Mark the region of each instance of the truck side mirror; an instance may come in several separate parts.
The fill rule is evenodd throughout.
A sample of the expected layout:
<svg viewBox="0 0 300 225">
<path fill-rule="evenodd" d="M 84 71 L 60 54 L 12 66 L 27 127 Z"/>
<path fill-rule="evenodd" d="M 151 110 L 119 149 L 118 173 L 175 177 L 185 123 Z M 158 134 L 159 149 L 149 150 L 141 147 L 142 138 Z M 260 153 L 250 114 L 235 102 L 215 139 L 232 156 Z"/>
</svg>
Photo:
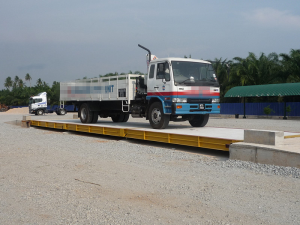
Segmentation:
<svg viewBox="0 0 300 225">
<path fill-rule="evenodd" d="M 165 81 L 170 81 L 170 75 L 171 74 L 167 73 L 165 75 Z"/>
</svg>

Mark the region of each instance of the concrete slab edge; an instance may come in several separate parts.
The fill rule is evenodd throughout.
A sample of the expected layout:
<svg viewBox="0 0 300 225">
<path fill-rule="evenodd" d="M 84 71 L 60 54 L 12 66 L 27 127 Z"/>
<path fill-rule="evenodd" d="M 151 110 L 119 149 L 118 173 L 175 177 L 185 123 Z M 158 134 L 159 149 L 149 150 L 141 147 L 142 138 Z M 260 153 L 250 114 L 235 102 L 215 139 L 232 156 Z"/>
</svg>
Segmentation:
<svg viewBox="0 0 300 225">
<path fill-rule="evenodd" d="M 232 143 L 229 148 L 230 155 L 230 159 L 237 160 L 255 162 L 253 163 L 269 164 L 273 165 L 291 167 L 295 167 L 300 168 L 300 154 L 293 152 L 285 151 L 261 145 L 253 145 L 246 143 Z"/>
<path fill-rule="evenodd" d="M 251 119 L 283 119 L 283 116 L 272 116 L 256 115 L 246 115 L 246 118 Z M 213 118 L 235 118 L 235 115 L 233 114 L 210 114 L 210 117 Z M 287 116 L 287 119 L 290 120 L 300 120 L 300 117 L 298 116 Z M 241 114 L 239 114 L 239 118 L 236 119 L 243 119 L 243 115 Z"/>
</svg>

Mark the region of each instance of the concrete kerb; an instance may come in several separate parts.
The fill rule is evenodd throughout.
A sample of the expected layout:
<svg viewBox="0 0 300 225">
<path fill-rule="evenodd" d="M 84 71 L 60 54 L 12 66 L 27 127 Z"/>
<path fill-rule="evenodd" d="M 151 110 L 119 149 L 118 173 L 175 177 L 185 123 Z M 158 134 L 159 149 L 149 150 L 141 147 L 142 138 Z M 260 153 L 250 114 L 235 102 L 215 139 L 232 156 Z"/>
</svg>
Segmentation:
<svg viewBox="0 0 300 225">
<path fill-rule="evenodd" d="M 21 127 L 28 128 L 30 128 L 30 124 L 31 116 L 23 116 L 22 122 L 21 123 Z"/>
<path fill-rule="evenodd" d="M 244 130 L 244 142 L 249 143 L 261 144 L 268 145 L 275 145 L 275 146 L 283 143 L 284 137 L 284 132 L 282 131 L 274 131 L 256 130 L 253 129 L 249 130 Z"/>
<path fill-rule="evenodd" d="M 284 150 L 276 149 L 275 146 L 271 147 L 266 145 L 256 144 L 252 144 L 241 142 L 238 143 L 235 143 L 230 145 L 229 149 L 230 153 L 230 159 L 254 162 L 254 163 L 269 164 L 281 166 L 295 167 L 300 168 L 300 153 L 292 152 Z"/>
<path fill-rule="evenodd" d="M 244 130 L 244 142 L 235 143 L 230 145 L 229 149 L 230 153 L 230 159 L 238 160 L 247 161 L 264 164 L 270 164 L 274 165 L 283 166 L 295 167 L 300 168 L 300 156 L 299 152 L 292 152 L 281 148 L 284 146 L 284 132 L 280 131 L 274 131 L 252 130 Z"/>
</svg>

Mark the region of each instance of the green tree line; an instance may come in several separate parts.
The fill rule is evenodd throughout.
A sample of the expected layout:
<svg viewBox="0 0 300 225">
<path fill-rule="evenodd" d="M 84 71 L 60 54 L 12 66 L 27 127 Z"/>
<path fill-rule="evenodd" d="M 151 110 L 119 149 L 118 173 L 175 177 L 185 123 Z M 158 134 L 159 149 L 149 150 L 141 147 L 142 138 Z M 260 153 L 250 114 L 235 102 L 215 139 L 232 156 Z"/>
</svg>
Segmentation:
<svg viewBox="0 0 300 225">
<path fill-rule="evenodd" d="M 228 90 L 236 86 L 260 85 L 265 84 L 288 83 L 293 83 L 300 82 L 300 49 L 296 50 L 292 49 L 289 54 L 281 54 L 271 53 L 268 55 L 262 53 L 258 56 L 250 52 L 246 58 L 236 57 L 231 60 L 222 60 L 222 58 L 211 61 L 213 65 L 215 72 L 220 84 L 220 92 L 221 102 L 230 101 L 230 99 L 224 99 L 224 96 Z"/>
<path fill-rule="evenodd" d="M 207 60 L 212 62 L 217 77 L 220 84 L 220 92 L 221 102 L 229 101 L 232 99 L 225 99 L 224 96 L 227 91 L 233 87 L 237 86 L 258 85 L 265 84 L 288 83 L 300 82 L 300 49 L 293 49 L 287 54 L 282 53 L 280 54 L 274 53 L 266 54 L 262 53 L 258 56 L 251 52 L 249 54 L 246 58 L 236 57 L 231 60 L 216 58 L 213 60 Z M 33 87 L 31 83 L 31 76 L 27 73 L 25 76 L 26 83 L 16 75 L 14 79 L 7 77 L 4 84 L 6 89 L 0 90 L 0 103 L 8 105 L 27 105 L 29 97 L 45 91 L 48 95 L 48 99 L 51 105 L 59 103 L 59 82 L 54 81 L 51 87 L 39 78 Z M 108 73 L 104 75 L 98 75 L 101 77 L 124 75 L 126 73 Z M 144 74 L 139 71 L 129 71 L 130 74 Z M 29 82 L 29 87 L 25 84 Z M 188 58 L 192 58 L 190 54 Z M 87 80 L 87 77 L 82 78 Z"/>
<path fill-rule="evenodd" d="M 14 79 L 8 76 L 5 80 L 4 86 L 7 88 L 0 91 L 0 103 L 10 106 L 24 106 L 28 105 L 28 101 L 31 96 L 36 95 L 41 92 L 47 92 L 48 104 L 54 105 L 55 104 L 59 104 L 59 95 L 60 87 L 59 82 L 54 81 L 51 87 L 44 81 L 42 81 L 40 77 L 32 87 L 31 81 L 32 79 L 28 72 L 25 76 L 25 81 L 29 83 L 28 87 L 25 82 L 19 76 L 15 76 Z"/>
</svg>

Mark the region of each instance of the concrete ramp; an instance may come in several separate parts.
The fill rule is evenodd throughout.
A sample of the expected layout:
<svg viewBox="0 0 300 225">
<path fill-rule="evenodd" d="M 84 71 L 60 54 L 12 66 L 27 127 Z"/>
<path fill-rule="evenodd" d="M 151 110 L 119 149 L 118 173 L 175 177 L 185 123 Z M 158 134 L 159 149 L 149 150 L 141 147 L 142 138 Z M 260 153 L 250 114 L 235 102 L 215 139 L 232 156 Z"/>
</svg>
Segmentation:
<svg viewBox="0 0 300 225">
<path fill-rule="evenodd" d="M 244 130 L 244 142 L 234 143 L 230 145 L 230 159 L 248 161 L 265 164 L 270 164 L 274 165 L 283 166 L 295 167 L 300 168 L 300 135 L 296 133 L 290 133 L 286 135 L 281 131 L 272 131 L 250 130 Z"/>
</svg>

